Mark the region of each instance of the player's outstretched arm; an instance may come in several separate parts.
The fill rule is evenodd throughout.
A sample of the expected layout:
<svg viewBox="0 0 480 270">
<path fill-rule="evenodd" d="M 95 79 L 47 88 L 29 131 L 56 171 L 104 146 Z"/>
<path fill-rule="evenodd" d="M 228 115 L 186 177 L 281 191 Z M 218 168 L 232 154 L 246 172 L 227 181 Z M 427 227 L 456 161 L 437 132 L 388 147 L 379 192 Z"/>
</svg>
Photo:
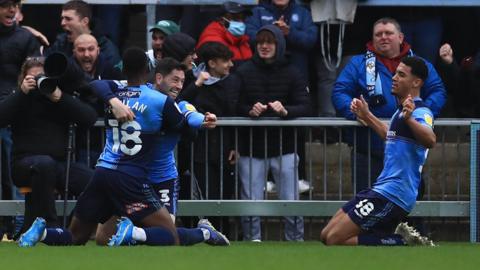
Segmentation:
<svg viewBox="0 0 480 270">
<path fill-rule="evenodd" d="M 362 96 L 360 96 L 360 99 L 354 98 L 351 103 L 350 109 L 356 116 L 358 121 L 365 125 L 370 127 L 385 141 L 387 133 L 388 129 L 388 126 L 369 111 L 368 104 Z"/>
</svg>

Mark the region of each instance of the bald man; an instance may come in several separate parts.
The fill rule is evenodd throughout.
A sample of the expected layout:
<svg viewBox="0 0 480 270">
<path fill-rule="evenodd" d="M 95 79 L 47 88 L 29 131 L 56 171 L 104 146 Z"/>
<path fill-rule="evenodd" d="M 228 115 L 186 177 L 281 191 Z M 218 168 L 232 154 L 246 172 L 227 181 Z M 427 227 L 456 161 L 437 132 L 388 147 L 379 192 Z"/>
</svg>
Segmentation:
<svg viewBox="0 0 480 270">
<path fill-rule="evenodd" d="M 80 34 L 75 40 L 73 44 L 73 57 L 79 66 L 92 80 L 101 79 L 112 79 L 110 80 L 122 79 L 121 71 L 113 66 L 111 63 L 107 62 L 104 56 L 101 52 L 100 48 L 96 39 L 93 35 L 89 34 Z"/>
<path fill-rule="evenodd" d="M 95 73 L 96 66 L 97 60 L 100 54 L 100 49 L 97 41 L 95 37 L 89 34 L 81 34 L 76 38 L 74 42 L 73 55 L 75 59 L 84 72 L 88 74 L 92 77 L 94 77 Z"/>
</svg>

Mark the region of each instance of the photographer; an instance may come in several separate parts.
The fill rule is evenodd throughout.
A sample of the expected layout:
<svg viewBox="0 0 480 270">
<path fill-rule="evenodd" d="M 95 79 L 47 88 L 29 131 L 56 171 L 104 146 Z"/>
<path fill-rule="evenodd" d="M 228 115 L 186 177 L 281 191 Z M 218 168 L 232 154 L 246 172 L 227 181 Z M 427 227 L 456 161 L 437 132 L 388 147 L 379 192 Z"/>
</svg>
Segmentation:
<svg viewBox="0 0 480 270">
<path fill-rule="evenodd" d="M 57 87 L 50 94 L 39 90 L 37 86 L 39 75 L 44 74 L 44 58 L 28 58 L 23 64 L 18 82 L 20 88 L 0 103 L 0 126 L 11 125 L 13 142 L 13 164 L 12 177 L 15 185 L 19 187 L 31 187 L 32 192 L 26 196 L 25 219 L 24 228 L 28 228 L 33 221 L 33 217 L 44 217 L 51 226 L 56 225 L 57 218 L 55 206 L 55 189 L 61 191 L 65 190 L 66 158 L 67 154 L 69 134 L 69 125 L 74 123 L 80 126 L 90 127 L 94 123 L 97 117 L 95 110 L 88 105 Z M 73 163 L 70 169 L 69 189 L 72 195 L 79 195 L 88 183 L 92 174 L 91 170 L 82 165 Z M 72 93 L 72 89 L 65 89 Z"/>
</svg>

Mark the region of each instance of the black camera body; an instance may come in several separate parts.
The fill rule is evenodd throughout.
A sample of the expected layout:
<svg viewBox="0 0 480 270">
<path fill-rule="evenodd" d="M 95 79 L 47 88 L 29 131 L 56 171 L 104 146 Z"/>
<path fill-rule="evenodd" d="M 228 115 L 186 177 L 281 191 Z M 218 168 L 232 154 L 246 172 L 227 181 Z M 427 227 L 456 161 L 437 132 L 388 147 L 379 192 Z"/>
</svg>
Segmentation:
<svg viewBox="0 0 480 270">
<path fill-rule="evenodd" d="M 44 69 L 45 74 L 41 74 L 35 77 L 37 83 L 37 87 L 42 94 L 51 94 L 58 86 L 63 91 L 71 94 L 83 85 L 87 83 L 84 72 L 70 59 L 64 54 L 60 52 L 51 53 L 45 60 Z"/>
<path fill-rule="evenodd" d="M 35 77 L 35 78 L 37 86 L 37 89 L 43 94 L 47 95 L 52 93 L 56 88 L 58 83 L 57 79 L 52 77 L 48 77 L 44 74 L 40 74 Z"/>
</svg>

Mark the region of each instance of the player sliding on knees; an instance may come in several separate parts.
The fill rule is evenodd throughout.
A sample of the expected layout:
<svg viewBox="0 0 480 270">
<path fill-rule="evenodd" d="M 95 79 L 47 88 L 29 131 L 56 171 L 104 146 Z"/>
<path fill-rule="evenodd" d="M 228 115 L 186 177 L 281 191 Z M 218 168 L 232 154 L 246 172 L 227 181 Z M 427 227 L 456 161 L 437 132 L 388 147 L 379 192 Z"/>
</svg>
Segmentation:
<svg viewBox="0 0 480 270">
<path fill-rule="evenodd" d="M 24 247 L 33 246 L 40 241 L 49 245 L 81 245 L 87 242 L 99 223 L 103 223 L 113 216 L 123 216 L 118 228 L 124 233 L 122 239 L 115 238 L 116 244 L 131 244 L 137 236 L 139 242 L 149 245 L 180 245 L 182 239 L 190 239 L 191 235 L 186 230 L 177 230 L 167 210 L 162 205 L 159 197 L 150 184 L 148 163 L 152 160 L 154 153 L 153 149 L 163 131 L 179 131 L 188 127 L 184 116 L 178 109 L 173 99 L 151 88 L 145 84 L 148 73 L 148 61 L 142 49 L 132 48 L 126 50 L 123 56 L 123 71 L 127 77 L 127 86 L 123 87 L 111 81 L 97 81 L 95 88 L 108 87 L 122 103 L 130 104 L 133 115 L 126 115 L 127 122 L 119 123 L 111 114 L 107 118 L 107 141 L 103 152 L 99 159 L 93 178 L 78 200 L 69 229 L 53 228 L 46 228 L 45 219 L 38 217 L 30 228 L 19 239 L 19 246 Z M 208 223 L 201 223 L 197 229 L 202 235 L 201 239 L 208 239 L 211 244 L 228 245 L 228 239 L 218 232 Z M 145 229 L 134 228 L 133 223 L 137 224 Z"/>
<path fill-rule="evenodd" d="M 156 142 L 154 148 L 154 156 L 148 165 L 149 169 L 149 180 L 154 190 L 159 196 L 162 203 L 170 214 L 174 223 L 177 212 L 179 186 L 178 173 L 175 162 L 174 150 L 181 136 L 194 137 L 198 129 L 212 129 L 216 127 L 216 115 L 208 112 L 204 114 L 197 112 L 194 106 L 185 101 L 177 100 L 178 106 L 190 127 L 182 132 L 175 131 L 163 132 Z M 143 228 L 135 226 L 128 218 L 115 216 L 99 226 L 95 237 L 97 244 L 114 246 L 121 245 L 129 245 L 144 242 L 145 234 Z M 174 59 L 167 57 L 157 62 L 155 72 L 153 88 L 175 100 L 182 89 L 185 76 L 186 66 Z M 228 245 L 228 239 L 222 234 L 214 229 L 210 222 L 206 219 L 200 219 L 197 228 L 176 228 L 181 245 L 191 245 L 203 242 L 213 245 Z M 112 93 L 109 88 L 102 87 L 95 90 L 107 104 L 112 104 L 112 110 L 118 121 L 133 120 L 133 114 L 128 106 L 124 104 L 116 97 L 112 97 Z M 119 221 L 116 227 L 117 218 Z"/>
<path fill-rule="evenodd" d="M 414 207 L 419 187 L 421 170 L 425 162 L 429 148 L 433 147 L 436 142 L 436 137 L 433 131 L 433 115 L 430 109 L 424 104 L 419 96 L 421 88 L 428 74 L 428 69 L 423 60 L 417 57 L 407 57 L 402 59 L 393 78 L 392 93 L 397 99 L 400 105 L 398 109 L 392 117 L 388 126 L 373 115 L 369 110 L 368 104 L 362 96 L 353 99 L 350 108 L 360 122 L 370 127 L 386 140 L 384 167 L 372 188 L 361 191 L 341 208 L 337 212 L 321 232 L 321 241 L 327 245 L 385 245 L 389 246 L 404 245 L 428 245 L 433 246 L 433 242 L 427 238 L 422 236 L 407 224 L 401 222 Z"/>
</svg>

